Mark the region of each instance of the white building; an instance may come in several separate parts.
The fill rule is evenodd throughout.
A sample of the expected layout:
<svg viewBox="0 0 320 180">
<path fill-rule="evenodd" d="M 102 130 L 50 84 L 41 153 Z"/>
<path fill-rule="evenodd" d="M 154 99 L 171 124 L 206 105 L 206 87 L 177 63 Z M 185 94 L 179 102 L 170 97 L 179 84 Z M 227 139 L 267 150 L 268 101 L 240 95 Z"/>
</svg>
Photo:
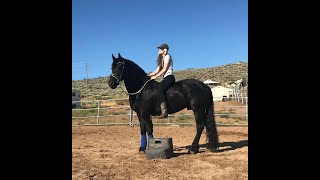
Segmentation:
<svg viewBox="0 0 320 180">
<path fill-rule="evenodd" d="M 213 99 L 213 101 L 222 101 L 224 97 L 230 97 L 231 93 L 232 95 L 233 89 L 224 87 L 222 86 L 217 86 L 212 88 L 211 88 Z"/>
</svg>

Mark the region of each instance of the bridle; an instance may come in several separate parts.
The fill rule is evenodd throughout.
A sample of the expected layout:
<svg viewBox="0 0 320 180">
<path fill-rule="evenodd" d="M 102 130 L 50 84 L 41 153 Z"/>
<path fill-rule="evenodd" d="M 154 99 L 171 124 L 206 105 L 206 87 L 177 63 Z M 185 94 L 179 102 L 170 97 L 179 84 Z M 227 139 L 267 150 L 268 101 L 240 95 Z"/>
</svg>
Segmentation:
<svg viewBox="0 0 320 180">
<path fill-rule="evenodd" d="M 118 77 L 114 74 L 112 72 L 111 76 L 115 78 L 117 80 L 116 84 L 117 83 L 118 86 L 122 80 L 121 78 L 123 73 L 125 63 L 123 62 L 117 62 L 117 64 L 122 64 L 123 65 L 122 68 L 120 76 Z"/>
<path fill-rule="evenodd" d="M 121 79 L 123 72 L 125 63 L 123 62 L 117 62 L 117 64 L 121 64 L 123 65 L 122 68 L 120 76 L 118 78 L 116 75 L 112 73 L 111 76 L 115 78 L 117 80 L 116 84 L 117 82 L 117 85 L 119 85 L 123 79 Z M 153 79 L 148 79 L 144 84 L 138 91 L 134 93 L 130 93 L 124 90 L 123 90 L 124 89 L 120 86 L 123 91 L 127 93 L 129 95 L 135 95 L 141 92 L 147 83 Z"/>
</svg>

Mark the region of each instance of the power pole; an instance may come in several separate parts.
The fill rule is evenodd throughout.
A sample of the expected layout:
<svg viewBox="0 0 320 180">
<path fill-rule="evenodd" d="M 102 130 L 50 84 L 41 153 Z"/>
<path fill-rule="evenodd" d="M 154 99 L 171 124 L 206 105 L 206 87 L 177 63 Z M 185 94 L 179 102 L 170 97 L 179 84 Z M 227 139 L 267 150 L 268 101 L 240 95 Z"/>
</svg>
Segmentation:
<svg viewBox="0 0 320 180">
<path fill-rule="evenodd" d="M 88 86 L 88 66 L 86 61 L 86 83 Z"/>
</svg>

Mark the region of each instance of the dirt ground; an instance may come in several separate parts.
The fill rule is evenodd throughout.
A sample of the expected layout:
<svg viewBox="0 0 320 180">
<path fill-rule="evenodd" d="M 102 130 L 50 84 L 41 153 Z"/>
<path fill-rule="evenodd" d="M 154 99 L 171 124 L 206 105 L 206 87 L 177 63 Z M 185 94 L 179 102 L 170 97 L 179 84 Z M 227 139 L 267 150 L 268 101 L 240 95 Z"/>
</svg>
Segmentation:
<svg viewBox="0 0 320 180">
<path fill-rule="evenodd" d="M 196 132 L 195 126 L 165 126 L 154 126 L 154 137 L 159 138 L 166 138 L 171 137 L 173 141 L 174 152 L 174 156 L 169 159 L 157 159 L 147 160 L 145 154 L 139 154 L 138 149 L 140 145 L 140 135 L 139 126 L 132 127 L 126 126 L 75 126 L 72 130 L 72 180 L 78 180 L 136 179 L 177 179 L 181 180 L 196 179 L 219 179 L 237 180 L 248 179 L 248 127 L 228 127 L 218 126 L 220 149 L 217 153 L 205 152 L 205 129 L 200 140 L 200 153 L 196 154 L 188 154 L 186 149 L 192 142 Z"/>
</svg>

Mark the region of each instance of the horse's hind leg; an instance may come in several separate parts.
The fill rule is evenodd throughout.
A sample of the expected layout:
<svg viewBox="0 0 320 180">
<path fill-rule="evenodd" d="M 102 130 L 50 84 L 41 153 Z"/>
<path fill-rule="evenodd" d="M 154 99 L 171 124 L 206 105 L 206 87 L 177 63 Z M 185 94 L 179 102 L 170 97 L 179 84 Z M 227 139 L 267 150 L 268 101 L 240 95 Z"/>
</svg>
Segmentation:
<svg viewBox="0 0 320 180">
<path fill-rule="evenodd" d="M 153 137 L 153 124 L 151 119 L 149 118 L 146 118 L 144 121 L 146 129 L 146 131 L 148 135 L 148 139 L 152 139 Z M 150 117 L 150 115 L 148 116 Z"/>
<path fill-rule="evenodd" d="M 199 141 L 204 128 L 204 121 L 205 115 L 204 110 L 194 110 L 195 120 L 196 122 L 196 126 L 197 130 L 196 135 L 192 144 L 188 152 L 192 154 L 198 153 L 199 151 Z"/>
</svg>

